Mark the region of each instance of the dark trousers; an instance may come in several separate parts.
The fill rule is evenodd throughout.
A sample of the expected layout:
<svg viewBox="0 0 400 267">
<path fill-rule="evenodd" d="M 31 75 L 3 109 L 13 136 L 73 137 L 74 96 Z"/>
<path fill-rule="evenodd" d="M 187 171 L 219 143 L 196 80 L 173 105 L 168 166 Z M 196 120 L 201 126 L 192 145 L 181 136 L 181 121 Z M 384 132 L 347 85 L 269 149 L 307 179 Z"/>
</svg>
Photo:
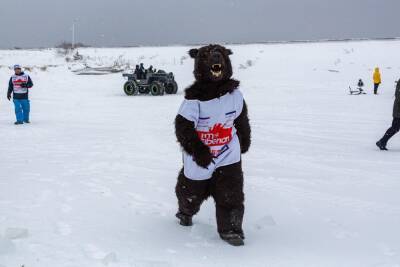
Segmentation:
<svg viewBox="0 0 400 267">
<path fill-rule="evenodd" d="M 202 202 L 210 196 L 214 198 L 216 206 L 216 214 L 218 229 L 218 233 L 232 233 L 243 234 L 242 225 L 244 210 L 243 175 L 240 161 L 234 164 L 218 168 L 214 173 L 211 179 L 198 181 L 189 179 L 184 176 L 183 170 L 181 170 L 176 187 L 176 193 L 178 200 L 179 208 L 179 212 L 191 216 L 195 215 L 199 210 Z"/>
<path fill-rule="evenodd" d="M 378 89 L 380 84 L 378 83 L 374 83 L 374 94 L 377 94 Z"/>
<path fill-rule="evenodd" d="M 392 126 L 387 130 L 385 134 L 382 138 L 381 141 L 386 145 L 390 138 L 394 136 L 398 131 L 399 133 L 400 127 L 400 118 L 394 118 L 392 124 Z"/>
</svg>

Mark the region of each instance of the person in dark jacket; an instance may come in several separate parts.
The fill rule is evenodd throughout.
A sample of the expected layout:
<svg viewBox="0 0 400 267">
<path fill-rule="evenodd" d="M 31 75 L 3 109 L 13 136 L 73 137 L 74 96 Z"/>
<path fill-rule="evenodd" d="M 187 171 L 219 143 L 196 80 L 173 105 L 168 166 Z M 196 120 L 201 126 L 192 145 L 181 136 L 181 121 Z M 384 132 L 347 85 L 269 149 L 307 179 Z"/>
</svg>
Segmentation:
<svg viewBox="0 0 400 267">
<path fill-rule="evenodd" d="M 363 87 L 364 85 L 364 81 L 363 83 L 362 79 L 359 79 L 357 86 L 358 89 L 360 93 L 364 93 Z"/>
<path fill-rule="evenodd" d="M 364 81 L 363 83 L 362 79 L 359 79 L 358 84 L 357 84 L 359 88 L 362 88 L 364 85 Z"/>
<path fill-rule="evenodd" d="M 393 117 L 392 126 L 387 130 L 385 134 L 376 144 L 381 150 L 387 150 L 386 145 L 387 147 L 387 143 L 391 137 L 393 137 L 400 129 L 400 79 L 397 83 L 396 88 L 394 105 L 393 110 Z"/>
<path fill-rule="evenodd" d="M 140 71 L 139 65 L 136 65 L 134 73 L 135 74 L 137 79 L 140 79 L 141 76 Z"/>
<path fill-rule="evenodd" d="M 30 102 L 28 97 L 29 89 L 33 87 L 33 83 L 31 79 L 28 74 L 24 73 L 20 65 L 14 65 L 14 75 L 10 78 L 9 83 L 7 95 L 8 100 L 12 100 L 10 99 L 13 98 L 15 108 L 16 120 L 15 124 L 18 125 L 25 123 L 30 123 L 29 117 L 30 109 Z"/>
<path fill-rule="evenodd" d="M 144 64 L 142 63 L 140 63 L 140 67 L 141 79 L 146 79 L 146 69 L 145 71 Z"/>
</svg>

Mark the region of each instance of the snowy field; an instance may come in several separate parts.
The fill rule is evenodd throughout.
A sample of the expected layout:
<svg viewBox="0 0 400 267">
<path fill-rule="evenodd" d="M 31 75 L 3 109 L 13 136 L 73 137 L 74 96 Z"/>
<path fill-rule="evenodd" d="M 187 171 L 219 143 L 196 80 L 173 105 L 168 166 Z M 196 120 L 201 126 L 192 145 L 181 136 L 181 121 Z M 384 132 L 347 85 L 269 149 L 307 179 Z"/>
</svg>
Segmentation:
<svg viewBox="0 0 400 267">
<path fill-rule="evenodd" d="M 69 71 L 80 66 L 68 63 L 53 50 L 33 51 L 0 51 L 0 267 L 94 267 L 98 266 L 125 267 L 210 267 L 288 266 L 323 267 L 400 267 L 400 136 L 395 136 L 389 144 L 389 152 L 380 152 L 374 144 L 390 125 L 395 83 L 400 77 L 400 41 L 365 41 L 353 42 L 230 46 L 233 51 L 234 76 L 242 82 L 241 89 L 248 103 L 253 133 L 253 142 L 249 153 L 244 156 L 246 207 L 244 226 L 247 244 L 243 247 L 231 247 L 219 239 L 216 229 L 214 204 L 211 200 L 204 204 L 192 227 L 186 228 L 179 226 L 174 216 L 177 206 L 174 190 L 177 174 L 181 166 L 181 153 L 175 139 L 173 121 L 183 96 L 182 90 L 193 81 L 193 61 L 186 56 L 187 47 L 98 49 L 93 48 L 79 50 L 91 66 L 104 66 L 121 59 L 133 65 L 140 61 L 175 73 L 180 89 L 177 95 L 157 97 L 124 95 L 122 88 L 124 81 L 120 74 L 100 76 L 78 76 Z M 7 68 L 16 63 L 33 67 L 30 74 L 36 86 L 31 91 L 31 125 L 14 126 L 13 106 L 6 98 L 6 89 L 11 70 Z M 372 95 L 372 72 L 375 65 L 381 68 L 383 82 L 378 96 Z M 348 96 L 348 85 L 354 86 L 360 77 L 365 81 L 368 95 Z M 45 71 L 39 67 L 51 64 Z"/>
</svg>

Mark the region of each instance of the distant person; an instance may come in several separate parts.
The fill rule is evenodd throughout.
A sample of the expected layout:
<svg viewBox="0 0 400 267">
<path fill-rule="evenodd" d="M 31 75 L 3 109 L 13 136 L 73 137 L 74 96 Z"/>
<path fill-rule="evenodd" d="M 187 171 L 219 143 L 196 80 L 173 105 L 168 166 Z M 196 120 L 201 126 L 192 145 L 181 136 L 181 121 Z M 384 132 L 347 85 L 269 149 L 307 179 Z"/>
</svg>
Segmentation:
<svg viewBox="0 0 400 267">
<path fill-rule="evenodd" d="M 151 64 L 150 67 L 148 69 L 148 73 L 154 73 L 153 67 Z"/>
<path fill-rule="evenodd" d="M 139 65 L 136 65 L 134 73 L 135 74 L 137 79 L 140 79 L 140 70 Z"/>
<path fill-rule="evenodd" d="M 400 79 L 397 83 L 396 88 L 394 105 L 393 110 L 393 117 L 392 126 L 387 130 L 385 134 L 376 144 L 381 150 L 387 150 L 386 145 L 387 147 L 387 143 L 391 137 L 393 137 L 400 129 Z"/>
<path fill-rule="evenodd" d="M 141 78 L 139 79 L 145 79 L 146 77 L 146 71 L 144 67 L 144 64 L 142 63 L 140 63 L 140 68 Z"/>
<path fill-rule="evenodd" d="M 363 87 L 364 85 L 364 81 L 363 83 L 362 79 L 359 79 L 357 86 L 359 91 L 361 92 L 359 93 L 364 93 Z"/>
<path fill-rule="evenodd" d="M 381 75 L 378 67 L 376 67 L 374 72 L 373 74 L 374 90 L 374 91 L 375 96 L 378 92 L 378 88 L 381 83 Z"/>
<path fill-rule="evenodd" d="M 364 81 L 363 83 L 362 79 L 359 79 L 358 83 L 358 87 L 361 88 L 364 86 Z"/>
<path fill-rule="evenodd" d="M 15 125 L 19 125 L 25 123 L 30 123 L 29 117 L 30 109 L 30 102 L 28 98 L 29 90 L 33 85 L 32 81 L 28 74 L 24 73 L 20 65 L 14 65 L 14 75 L 10 78 L 9 83 L 7 95 L 8 100 L 11 100 L 12 96 L 15 108 L 16 120 Z"/>
</svg>

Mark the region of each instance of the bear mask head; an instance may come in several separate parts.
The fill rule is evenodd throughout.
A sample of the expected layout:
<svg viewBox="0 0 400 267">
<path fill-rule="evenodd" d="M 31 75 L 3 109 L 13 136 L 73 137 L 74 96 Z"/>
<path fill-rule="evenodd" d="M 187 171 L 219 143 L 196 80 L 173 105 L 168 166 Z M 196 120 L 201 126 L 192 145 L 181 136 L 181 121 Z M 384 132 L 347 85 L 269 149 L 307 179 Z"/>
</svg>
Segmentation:
<svg viewBox="0 0 400 267">
<path fill-rule="evenodd" d="M 197 81 L 206 82 L 216 82 L 225 81 L 230 79 L 232 75 L 232 67 L 231 62 L 229 57 L 232 53 L 232 51 L 220 45 L 209 45 L 199 48 L 201 49 L 192 49 L 188 52 L 190 56 L 195 59 L 194 75 Z"/>
</svg>

